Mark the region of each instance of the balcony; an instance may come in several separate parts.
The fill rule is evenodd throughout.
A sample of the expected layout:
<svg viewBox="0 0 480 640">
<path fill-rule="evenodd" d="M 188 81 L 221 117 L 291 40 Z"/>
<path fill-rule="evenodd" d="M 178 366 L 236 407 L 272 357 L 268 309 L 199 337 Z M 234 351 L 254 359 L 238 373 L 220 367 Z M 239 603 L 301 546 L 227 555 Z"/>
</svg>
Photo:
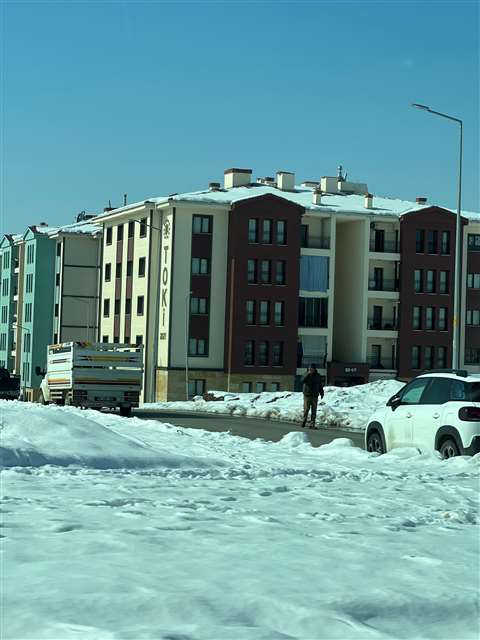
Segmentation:
<svg viewBox="0 0 480 640">
<path fill-rule="evenodd" d="M 330 249 L 330 237 L 320 236 L 313 236 L 310 235 L 306 236 L 301 236 L 301 248 L 327 249 Z"/>
<path fill-rule="evenodd" d="M 399 247 L 399 240 L 395 233 L 388 233 L 380 234 L 377 231 L 375 236 L 370 238 L 370 251 L 378 253 L 398 253 L 400 248 Z"/>
<path fill-rule="evenodd" d="M 373 279 L 369 281 L 369 291 L 376 291 L 395 292 L 399 292 L 399 281 L 396 279 L 389 279 L 373 280 Z"/>
<path fill-rule="evenodd" d="M 381 359 L 373 358 L 369 358 L 368 363 L 371 370 L 396 370 L 397 368 L 394 358 L 390 357 L 391 358 L 379 358 Z"/>
<path fill-rule="evenodd" d="M 392 319 L 383 319 L 369 318 L 367 327 L 369 330 L 384 331 L 398 331 L 398 326 L 396 320 Z"/>
<path fill-rule="evenodd" d="M 311 355 L 303 353 L 303 355 L 297 357 L 297 369 L 307 369 L 314 362 L 320 370 L 326 368 L 326 361 L 327 355 L 326 353 L 320 354 L 313 354 Z"/>
</svg>

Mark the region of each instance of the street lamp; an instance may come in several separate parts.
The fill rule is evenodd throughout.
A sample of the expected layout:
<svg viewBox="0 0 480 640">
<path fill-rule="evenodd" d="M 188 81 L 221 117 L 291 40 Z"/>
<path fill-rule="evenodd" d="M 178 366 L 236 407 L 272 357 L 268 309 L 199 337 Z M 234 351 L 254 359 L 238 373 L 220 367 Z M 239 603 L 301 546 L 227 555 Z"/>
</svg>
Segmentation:
<svg viewBox="0 0 480 640">
<path fill-rule="evenodd" d="M 28 328 L 18 323 L 13 323 L 12 328 L 17 331 L 19 330 L 26 332 L 31 336 L 31 329 Z M 27 400 L 26 399 L 26 383 L 25 368 L 24 366 L 22 372 L 23 388 L 23 401 Z M 28 364 L 28 355 L 31 348 L 31 340 L 30 338 L 29 350 L 25 350 L 23 340 L 22 341 L 23 351 L 26 355 L 24 364 Z"/>
<path fill-rule="evenodd" d="M 453 328 L 452 361 L 453 368 L 460 368 L 460 329 L 462 276 L 461 254 L 461 198 L 462 176 L 463 135 L 463 121 L 460 119 L 441 112 L 436 111 L 425 105 L 413 103 L 411 106 L 455 122 L 460 125 L 459 134 L 459 154 L 458 187 L 457 213 L 456 222 L 456 240 L 455 263 L 454 305 Z"/>
</svg>

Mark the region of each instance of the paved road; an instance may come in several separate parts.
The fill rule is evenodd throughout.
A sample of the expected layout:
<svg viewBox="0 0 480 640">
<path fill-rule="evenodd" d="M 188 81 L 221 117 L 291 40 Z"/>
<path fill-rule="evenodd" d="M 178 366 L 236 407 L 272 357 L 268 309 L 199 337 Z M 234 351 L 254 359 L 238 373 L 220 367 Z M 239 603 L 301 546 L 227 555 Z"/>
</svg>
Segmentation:
<svg viewBox="0 0 480 640">
<path fill-rule="evenodd" d="M 134 411 L 135 416 L 142 419 L 153 419 L 183 427 L 195 428 L 218 432 L 228 431 L 234 435 L 254 439 L 259 438 L 275 442 L 291 431 L 306 431 L 312 446 L 319 446 L 327 443 L 336 438 L 350 438 L 355 445 L 363 448 L 364 444 L 363 437 L 361 433 L 321 427 L 317 430 L 304 430 L 296 424 L 271 420 L 224 415 L 214 414 L 170 412 L 139 409 Z"/>
</svg>

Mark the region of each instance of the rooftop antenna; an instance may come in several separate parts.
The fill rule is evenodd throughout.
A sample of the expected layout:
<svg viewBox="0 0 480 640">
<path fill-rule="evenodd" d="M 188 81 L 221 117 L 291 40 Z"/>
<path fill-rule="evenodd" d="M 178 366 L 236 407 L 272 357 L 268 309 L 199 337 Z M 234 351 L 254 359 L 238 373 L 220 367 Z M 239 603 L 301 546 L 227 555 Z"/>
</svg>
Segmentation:
<svg viewBox="0 0 480 640">
<path fill-rule="evenodd" d="M 127 193 L 125 193 L 123 197 L 123 206 L 126 206 L 127 204 Z"/>
<path fill-rule="evenodd" d="M 111 209 L 112 208 L 111 204 L 111 200 L 109 199 L 108 203 L 108 207 Z"/>
<path fill-rule="evenodd" d="M 343 169 L 342 165 L 339 165 L 338 168 L 338 180 L 339 180 L 343 181 L 344 179 L 342 173 L 342 169 Z"/>
</svg>

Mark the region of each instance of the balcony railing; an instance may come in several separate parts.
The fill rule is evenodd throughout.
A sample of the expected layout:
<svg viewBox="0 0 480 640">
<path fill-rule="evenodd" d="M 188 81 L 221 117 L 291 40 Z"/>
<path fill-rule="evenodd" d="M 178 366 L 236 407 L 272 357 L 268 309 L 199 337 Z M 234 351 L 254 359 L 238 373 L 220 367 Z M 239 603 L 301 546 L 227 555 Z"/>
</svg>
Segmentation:
<svg viewBox="0 0 480 640">
<path fill-rule="evenodd" d="M 369 290 L 373 291 L 377 291 L 398 292 L 399 290 L 399 283 L 397 279 L 389 279 L 375 280 L 373 279 L 369 281 Z"/>
<path fill-rule="evenodd" d="M 305 248 L 330 249 L 330 237 L 321 236 L 310 236 L 310 235 L 306 238 L 301 238 L 301 247 Z"/>
<path fill-rule="evenodd" d="M 395 253 L 399 253 L 399 242 L 398 238 L 395 234 L 387 233 L 383 236 L 372 236 L 370 239 L 370 251 L 384 253 L 384 252 Z"/>
<path fill-rule="evenodd" d="M 372 318 L 368 318 L 368 330 L 390 330 L 394 331 L 398 330 L 397 323 L 394 319 L 380 320 Z"/>
<path fill-rule="evenodd" d="M 379 358 L 381 359 L 373 358 L 369 358 L 368 362 L 371 369 L 376 370 L 396 370 L 396 364 L 394 358 L 390 357 L 391 358 Z"/>
</svg>

